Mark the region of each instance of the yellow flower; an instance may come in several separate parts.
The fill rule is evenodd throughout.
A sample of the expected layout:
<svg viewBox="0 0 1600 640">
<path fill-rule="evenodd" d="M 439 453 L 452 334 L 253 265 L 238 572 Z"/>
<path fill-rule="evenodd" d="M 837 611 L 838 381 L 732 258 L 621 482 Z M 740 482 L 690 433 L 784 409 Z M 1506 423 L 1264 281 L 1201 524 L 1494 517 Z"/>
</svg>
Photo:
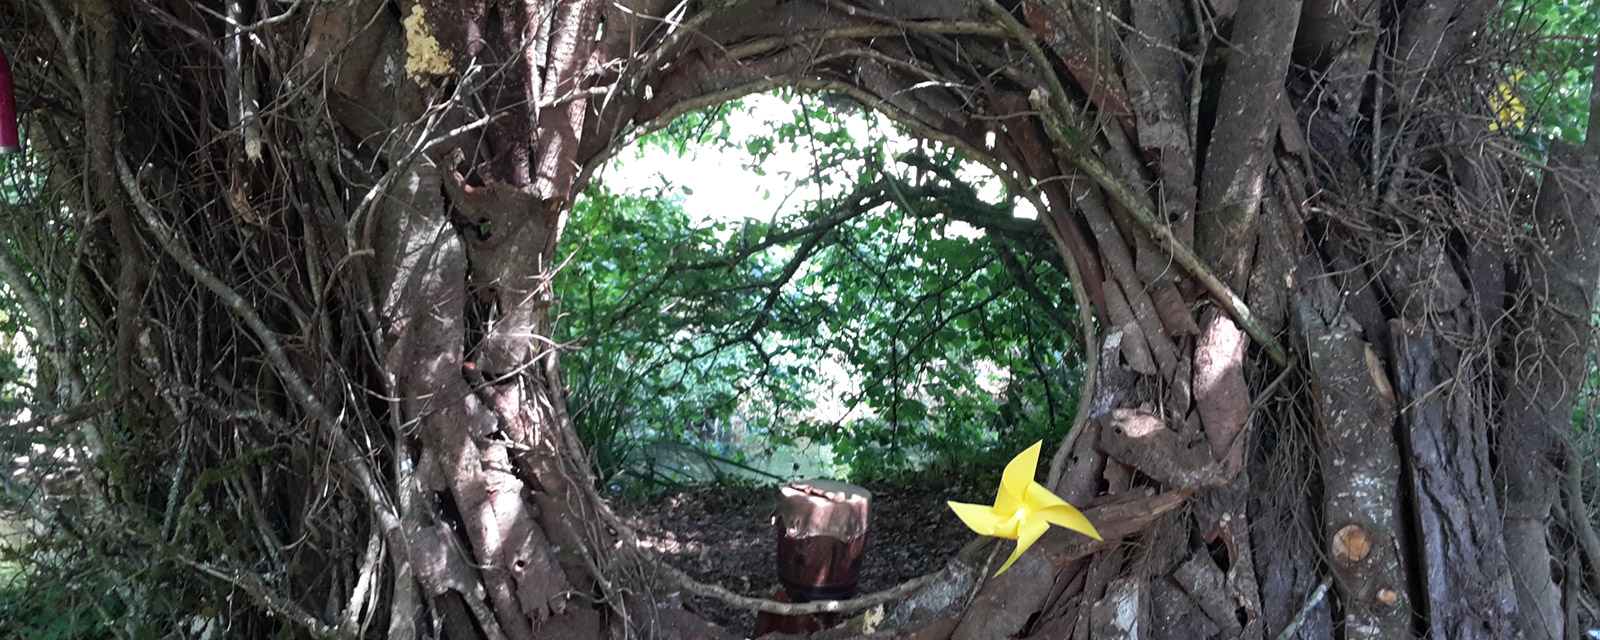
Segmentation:
<svg viewBox="0 0 1600 640">
<path fill-rule="evenodd" d="M 1510 74 L 1506 81 L 1501 83 L 1489 98 L 1490 106 L 1495 110 L 1495 119 L 1490 122 L 1489 129 L 1495 131 L 1502 129 L 1521 129 L 1525 123 L 1526 107 L 1515 92 L 1515 87 L 1526 74 L 1522 71 L 1517 71 Z"/>
<path fill-rule="evenodd" d="M 949 505 L 966 525 L 979 534 L 1018 540 L 1016 549 L 995 575 L 1002 573 L 1054 523 L 1094 538 L 1101 539 L 1094 527 L 1080 511 L 1050 492 L 1047 488 L 1033 480 L 1042 444 L 1041 440 L 1016 456 L 1007 464 L 993 507 L 949 501 Z"/>
</svg>

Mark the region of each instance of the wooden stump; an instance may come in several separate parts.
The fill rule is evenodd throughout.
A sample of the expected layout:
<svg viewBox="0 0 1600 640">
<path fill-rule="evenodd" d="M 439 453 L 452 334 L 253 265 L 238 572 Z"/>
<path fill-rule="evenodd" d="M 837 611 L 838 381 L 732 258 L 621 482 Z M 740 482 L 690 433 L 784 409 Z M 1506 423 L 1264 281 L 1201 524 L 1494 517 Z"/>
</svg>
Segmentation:
<svg viewBox="0 0 1600 640">
<path fill-rule="evenodd" d="M 781 494 L 775 520 L 779 531 L 777 550 L 778 577 L 782 586 L 779 597 L 792 602 L 848 599 L 857 593 L 869 522 L 871 493 L 862 487 L 826 479 L 792 481 L 780 489 Z M 809 632 L 822 627 L 827 622 L 816 616 L 785 616 L 763 613 L 757 619 L 757 635 L 776 630 Z"/>
</svg>

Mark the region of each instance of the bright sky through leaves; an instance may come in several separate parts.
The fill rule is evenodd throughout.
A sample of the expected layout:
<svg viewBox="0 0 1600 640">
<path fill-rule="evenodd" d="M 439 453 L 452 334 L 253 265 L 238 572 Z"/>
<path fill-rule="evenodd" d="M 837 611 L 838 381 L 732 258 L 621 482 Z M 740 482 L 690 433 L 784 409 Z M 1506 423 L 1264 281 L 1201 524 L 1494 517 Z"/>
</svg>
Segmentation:
<svg viewBox="0 0 1600 640">
<path fill-rule="evenodd" d="M 714 221 L 735 222 L 748 218 L 763 220 L 796 213 L 809 200 L 818 199 L 816 184 L 795 187 L 795 182 L 811 173 L 816 142 L 802 139 L 796 145 L 778 144 L 759 172 L 751 170 L 752 156 L 743 149 L 708 139 L 690 147 L 682 157 L 658 146 L 638 146 L 635 153 L 624 151 L 606 168 L 602 178 L 612 190 L 636 192 L 669 183 L 683 199 L 682 206 L 698 224 Z M 776 125 L 796 121 L 799 99 L 817 100 L 816 96 L 785 98 L 765 93 L 743 98 L 744 109 L 734 109 L 727 117 L 729 141 L 740 141 L 763 135 L 773 135 Z M 860 142 L 884 137 L 887 154 L 893 156 L 917 148 L 918 141 L 898 131 L 887 118 L 878 113 L 841 115 L 848 135 Z M 980 196 L 990 202 L 999 200 L 1003 185 L 982 166 L 969 162 L 959 176 L 980 187 Z M 1029 203 L 1019 198 L 1016 211 L 1018 217 L 1033 218 L 1037 215 Z M 824 188 L 833 196 L 852 186 L 845 180 Z M 956 226 L 974 238 L 981 233 L 960 222 Z M 842 166 L 843 171 L 860 172 L 858 162 Z"/>
</svg>

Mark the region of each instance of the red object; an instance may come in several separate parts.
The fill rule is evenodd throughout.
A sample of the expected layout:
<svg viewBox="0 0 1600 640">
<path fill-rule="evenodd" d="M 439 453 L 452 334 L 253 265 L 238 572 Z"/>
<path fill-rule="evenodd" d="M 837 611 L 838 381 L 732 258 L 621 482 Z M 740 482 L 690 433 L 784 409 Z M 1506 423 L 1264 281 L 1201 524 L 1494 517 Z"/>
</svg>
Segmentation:
<svg viewBox="0 0 1600 640">
<path fill-rule="evenodd" d="M 18 153 L 21 149 L 14 94 L 14 89 L 9 61 L 4 52 L 0 47 L 0 154 Z"/>
<path fill-rule="evenodd" d="M 869 523 L 871 492 L 861 487 L 827 479 L 794 480 L 781 488 L 776 516 L 779 532 L 777 551 L 779 588 L 772 599 L 782 602 L 803 602 L 850 599 L 857 593 Z M 840 616 L 832 613 L 786 616 L 762 612 L 757 618 L 757 636 L 771 631 L 807 635 L 836 623 Z"/>
<path fill-rule="evenodd" d="M 857 592 L 869 521 L 871 493 L 862 487 L 828 479 L 795 480 L 781 488 L 777 517 L 781 529 L 777 547 L 778 577 L 788 596 L 795 602 L 849 599 Z"/>
</svg>

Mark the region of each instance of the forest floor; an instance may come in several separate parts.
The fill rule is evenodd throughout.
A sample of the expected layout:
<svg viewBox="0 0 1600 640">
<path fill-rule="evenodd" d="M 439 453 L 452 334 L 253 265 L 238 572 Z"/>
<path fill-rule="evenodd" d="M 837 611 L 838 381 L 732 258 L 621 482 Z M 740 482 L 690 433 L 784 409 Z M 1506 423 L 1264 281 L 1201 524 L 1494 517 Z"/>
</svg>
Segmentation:
<svg viewBox="0 0 1600 640">
<path fill-rule="evenodd" d="M 778 495 L 778 486 L 709 485 L 641 501 L 617 500 L 614 506 L 639 536 L 641 545 L 660 554 L 663 559 L 702 582 L 717 584 L 744 595 L 768 598 L 778 586 L 775 553 L 778 532 L 772 518 Z M 941 569 L 974 536 L 944 503 L 949 499 L 985 503 L 993 496 L 961 495 L 948 486 L 912 486 L 908 487 L 866 487 L 873 492 L 866 557 L 862 568 L 860 595 L 868 594 Z M 687 596 L 683 605 L 737 634 L 753 635 L 756 613 L 735 608 L 716 600 Z"/>
</svg>

